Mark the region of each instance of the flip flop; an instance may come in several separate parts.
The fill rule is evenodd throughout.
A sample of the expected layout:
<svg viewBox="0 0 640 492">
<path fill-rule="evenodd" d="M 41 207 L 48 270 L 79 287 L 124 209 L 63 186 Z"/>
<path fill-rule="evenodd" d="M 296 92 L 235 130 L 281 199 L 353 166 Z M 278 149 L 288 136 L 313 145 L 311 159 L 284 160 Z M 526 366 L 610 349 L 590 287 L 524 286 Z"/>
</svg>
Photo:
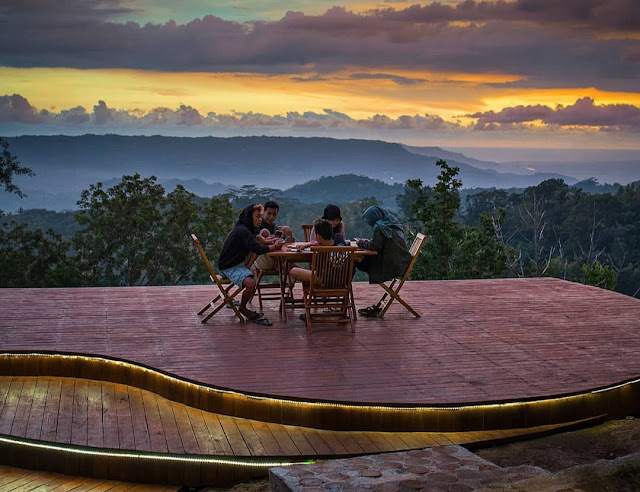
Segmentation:
<svg viewBox="0 0 640 492">
<path fill-rule="evenodd" d="M 239 301 L 235 299 L 232 301 L 235 306 L 240 306 L 240 301 Z M 230 308 L 232 307 L 230 303 L 227 303 L 226 306 L 226 308 Z"/>
<path fill-rule="evenodd" d="M 272 326 L 273 323 L 268 320 L 267 318 L 260 316 L 258 317 L 248 318 L 249 321 L 256 324 L 263 326 Z"/>
<path fill-rule="evenodd" d="M 263 312 L 255 312 L 253 316 L 247 317 L 248 320 L 253 321 L 257 320 L 265 316 Z"/>
</svg>

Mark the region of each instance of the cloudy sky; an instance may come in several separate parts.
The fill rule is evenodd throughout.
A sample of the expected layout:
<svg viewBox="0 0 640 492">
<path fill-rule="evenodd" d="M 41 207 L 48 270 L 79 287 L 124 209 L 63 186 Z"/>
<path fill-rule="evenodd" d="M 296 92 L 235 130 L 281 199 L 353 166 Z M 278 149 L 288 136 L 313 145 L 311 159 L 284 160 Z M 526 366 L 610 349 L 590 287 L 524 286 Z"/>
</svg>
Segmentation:
<svg viewBox="0 0 640 492">
<path fill-rule="evenodd" d="M 516 147 L 520 146 L 640 149 L 640 0 L 532 0 L 408 2 L 400 1 L 246 0 L 4 0 L 0 1 L 0 135 L 109 133 L 184 135 L 318 135 L 380 139 L 419 145 Z"/>
</svg>

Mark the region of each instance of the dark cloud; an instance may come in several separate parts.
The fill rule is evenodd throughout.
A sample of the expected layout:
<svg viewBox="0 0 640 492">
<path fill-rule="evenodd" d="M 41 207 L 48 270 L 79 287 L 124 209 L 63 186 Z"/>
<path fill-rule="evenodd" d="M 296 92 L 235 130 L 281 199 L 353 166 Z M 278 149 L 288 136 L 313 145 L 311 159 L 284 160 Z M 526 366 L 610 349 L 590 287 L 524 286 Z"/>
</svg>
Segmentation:
<svg viewBox="0 0 640 492">
<path fill-rule="evenodd" d="M 60 115 L 63 119 L 65 123 L 72 125 L 84 124 L 89 122 L 91 117 L 84 107 L 79 106 L 66 110 L 61 110 Z"/>
<path fill-rule="evenodd" d="M 22 123 L 37 123 L 41 122 L 46 113 L 40 114 L 35 108 L 31 106 L 27 99 L 20 95 L 15 94 L 10 96 L 0 96 L 0 121 L 4 121 Z"/>
<path fill-rule="evenodd" d="M 490 130 L 510 125 L 516 125 L 536 121 L 540 121 L 547 125 L 590 127 L 598 127 L 606 129 L 624 129 L 636 131 L 640 131 L 640 107 L 626 104 L 595 105 L 592 98 L 586 97 L 576 101 L 572 106 L 559 106 L 554 109 L 541 105 L 506 108 L 498 112 L 491 111 L 466 115 L 477 120 L 476 129 Z"/>
<path fill-rule="evenodd" d="M 382 9 L 372 11 L 378 16 L 393 20 L 430 23 L 454 22 L 520 21 L 538 23 L 552 23 L 583 29 L 630 32 L 640 30 L 640 3 L 636 0 L 519 0 L 515 2 L 498 0 L 494 2 L 467 0 L 454 5 L 444 5 L 438 2 L 422 5 L 415 5 L 402 10 Z"/>
<path fill-rule="evenodd" d="M 111 108 L 103 101 L 99 101 L 90 113 L 80 106 L 57 113 L 36 110 L 24 97 L 18 95 L 0 97 L 0 121 L 12 123 L 52 125 L 68 128 L 72 126 L 89 127 L 154 128 L 163 127 L 167 128 L 192 127 L 236 129 L 247 128 L 327 129 L 411 130 L 455 129 L 457 124 L 448 123 L 438 116 L 426 115 L 405 115 L 395 118 L 384 115 L 378 115 L 364 119 L 355 119 L 343 113 L 326 108 L 322 113 L 310 112 L 290 112 L 285 115 L 268 115 L 254 112 L 221 114 L 213 112 L 203 115 L 196 109 L 187 105 L 181 105 L 175 110 L 164 107 L 157 108 L 145 113 L 138 111 L 128 112 Z"/>
<path fill-rule="evenodd" d="M 349 66 L 368 68 L 375 74 L 379 67 L 387 65 L 415 70 L 478 73 L 506 73 L 520 75 L 523 82 L 532 86 L 591 86 L 606 90 L 637 90 L 640 77 L 640 40 L 618 36 L 599 36 L 598 30 L 639 30 L 640 0 L 533 0 L 482 2 L 469 0 L 451 6 L 435 2 L 399 10 L 383 9 L 359 15 L 336 6 L 322 15 L 310 16 L 300 12 L 289 12 L 278 22 L 237 23 L 209 15 L 181 25 L 171 21 L 161 25 L 112 22 L 112 16 L 127 10 L 118 0 L 59 0 L 52 2 L 41 0 L 5 0 L 0 7 L 0 65 L 22 67 L 125 68 L 167 71 L 240 72 L 303 74 L 312 70 L 321 78 Z M 412 83 L 410 78 L 395 77 L 396 83 Z M 467 21 L 471 24 L 450 23 L 454 21 Z M 384 75 L 356 75 L 378 77 Z"/>
<path fill-rule="evenodd" d="M 390 74 L 376 73 L 377 74 L 357 73 L 355 74 L 351 74 L 349 78 L 357 80 L 369 79 L 382 80 L 389 80 L 394 82 L 400 85 L 412 85 L 425 82 L 425 79 L 403 77 Z"/>
</svg>

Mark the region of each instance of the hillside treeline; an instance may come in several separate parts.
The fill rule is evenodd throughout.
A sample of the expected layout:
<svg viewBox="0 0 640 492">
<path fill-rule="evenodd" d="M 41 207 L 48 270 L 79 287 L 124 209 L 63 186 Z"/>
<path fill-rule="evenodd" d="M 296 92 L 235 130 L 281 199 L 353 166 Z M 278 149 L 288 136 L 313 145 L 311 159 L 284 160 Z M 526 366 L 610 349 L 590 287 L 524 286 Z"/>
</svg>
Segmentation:
<svg viewBox="0 0 640 492">
<path fill-rule="evenodd" d="M 637 297 L 640 290 L 640 187 L 636 184 L 620 187 L 616 193 L 589 194 L 556 178 L 519 191 L 491 190 L 467 194 L 463 201 L 460 194 L 462 183 L 457 177 L 458 169 L 438 160 L 440 174 L 435 187 L 424 186 L 420 180 L 408 180 L 396 198 L 396 211 L 402 221 L 408 225 L 408 240 L 417 232 L 426 232 L 428 241 L 413 272 L 413 279 L 445 279 L 552 276 L 615 290 Z M 281 206 L 278 224 L 290 225 L 301 238 L 300 225 L 321 216 L 325 203 L 307 204 L 283 196 L 280 190 L 248 186 L 208 199 L 197 197 L 179 185 L 173 190 L 166 190 L 153 178 L 135 174 L 108 188 L 99 183 L 82 192 L 76 212 L 57 213 L 43 210 L 28 210 L 2 217 L 0 232 L 0 287 L 48 287 L 158 285 L 205 282 L 209 278 L 191 242 L 190 233 L 197 234 L 211 259 L 217 258 L 222 242 L 236 220 L 238 211 L 248 203 L 261 203 L 275 198 Z M 359 217 L 369 205 L 380 203 L 375 197 L 339 202 L 349 238 L 371 236 L 372 231 Z"/>
</svg>

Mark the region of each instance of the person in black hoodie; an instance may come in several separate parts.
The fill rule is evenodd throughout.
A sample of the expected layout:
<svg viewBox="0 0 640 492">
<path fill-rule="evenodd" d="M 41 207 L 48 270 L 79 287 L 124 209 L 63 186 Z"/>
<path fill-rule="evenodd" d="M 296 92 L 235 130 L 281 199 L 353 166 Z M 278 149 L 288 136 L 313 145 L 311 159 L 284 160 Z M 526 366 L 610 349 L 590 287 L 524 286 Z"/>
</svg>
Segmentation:
<svg viewBox="0 0 640 492">
<path fill-rule="evenodd" d="M 247 304 L 254 294 L 256 287 L 252 272 L 245 263 L 248 255 L 252 253 L 259 255 L 282 248 L 283 242 L 280 238 L 270 245 L 260 244 L 256 238 L 262 219 L 262 206 L 258 204 L 252 204 L 243 209 L 234 227 L 224 241 L 218 261 L 218 268 L 221 274 L 240 287 L 244 287 L 239 308 L 240 312 L 250 321 L 261 325 L 268 326 L 272 324 L 263 314 L 248 309 Z"/>
</svg>

